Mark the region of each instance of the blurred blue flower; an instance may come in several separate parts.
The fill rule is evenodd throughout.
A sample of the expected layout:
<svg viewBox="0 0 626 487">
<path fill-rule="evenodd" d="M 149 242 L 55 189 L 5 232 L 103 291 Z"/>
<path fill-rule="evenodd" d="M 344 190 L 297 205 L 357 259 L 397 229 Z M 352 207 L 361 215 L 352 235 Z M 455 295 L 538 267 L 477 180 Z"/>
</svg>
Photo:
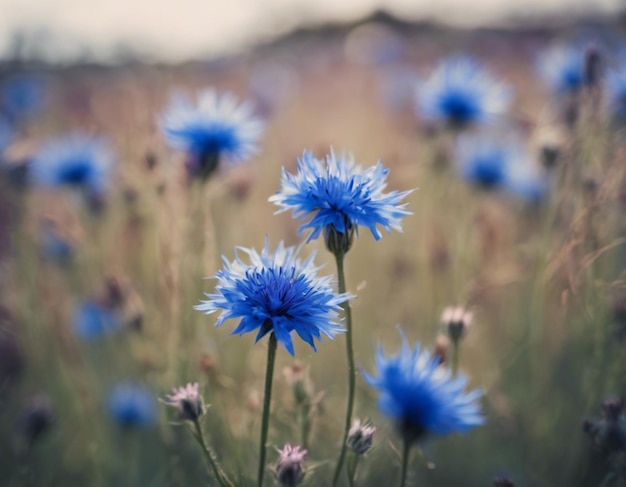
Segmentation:
<svg viewBox="0 0 626 487">
<path fill-rule="evenodd" d="M 621 66 L 617 69 L 608 71 L 605 81 L 606 102 L 607 112 L 608 116 L 614 121 L 621 123 L 626 122 L 626 67 Z"/>
<path fill-rule="evenodd" d="M 440 62 L 429 79 L 424 82 L 418 83 L 416 94 L 416 109 L 419 115 L 429 122 L 434 123 L 442 123 L 454 128 L 463 128 L 469 125 L 478 123 L 489 122 L 493 117 L 503 113 L 509 106 L 512 96 L 512 89 L 492 78 L 488 72 L 478 63 L 468 56 L 455 56 L 444 60 Z"/>
<path fill-rule="evenodd" d="M 295 355 L 290 332 L 294 331 L 316 351 L 314 339 L 321 340 L 322 333 L 330 338 L 345 329 L 338 323 L 340 304 L 352 297 L 348 294 L 338 294 L 332 289 L 330 277 L 318 277 L 316 273 L 319 268 L 313 264 L 314 254 L 302 262 L 298 258 L 299 248 L 285 247 L 281 241 L 274 252 L 270 254 L 267 239 L 261 255 L 254 249 L 236 247 L 234 262 L 230 263 L 224 257 L 224 268 L 217 273 L 218 283 L 215 294 L 205 294 L 209 298 L 194 308 L 207 314 L 222 310 L 215 326 L 221 326 L 226 319 L 241 318 L 239 325 L 232 333 L 241 335 L 258 329 L 256 342 L 268 333 L 273 332 L 278 342 L 282 344 L 290 354 Z M 242 262 L 238 252 L 246 253 L 250 263 Z"/>
<path fill-rule="evenodd" d="M 113 388 L 108 398 L 108 410 L 112 417 L 121 427 L 126 428 L 149 426 L 155 423 L 157 418 L 157 404 L 155 396 L 151 391 L 141 386 L 131 383 L 120 383 Z"/>
<path fill-rule="evenodd" d="M 33 159 L 31 165 L 32 176 L 35 183 L 45 186 L 68 186 L 83 189 L 90 193 L 101 194 L 106 190 L 114 160 L 111 152 L 105 142 L 101 139 L 82 134 L 75 134 L 50 141 L 42 147 Z"/>
<path fill-rule="evenodd" d="M 199 93 L 196 106 L 185 96 L 180 94 L 175 97 L 163 116 L 161 124 L 168 143 L 175 148 L 186 151 L 190 157 L 189 168 L 192 175 L 199 175 L 205 178 L 209 177 L 218 166 L 220 156 L 225 156 L 232 164 L 246 159 L 258 151 L 257 142 L 264 129 L 264 123 L 259 119 L 254 117 L 250 103 L 240 103 L 230 91 L 220 95 L 213 89 L 207 89 Z"/>
<path fill-rule="evenodd" d="M 73 327 L 74 331 L 79 338 L 88 341 L 92 340 L 118 329 L 120 325 L 119 319 L 113 311 L 103 306 L 92 301 L 88 301 L 78 306 L 74 313 L 73 322 Z"/>
<path fill-rule="evenodd" d="M 419 342 L 413 351 L 403 334 L 403 345 L 398 355 L 386 358 L 380 344 L 376 360 L 378 376 L 374 377 L 368 374 L 363 374 L 368 383 L 380 391 L 379 404 L 380 410 L 395 421 L 398 430 L 405 440 L 411 443 L 431 434 L 438 435 L 445 435 L 457 432 L 464 432 L 484 423 L 479 402 L 482 392 L 477 389 L 467 393 L 463 391 L 468 381 L 462 376 L 453 379 L 450 371 L 439 364 L 438 358 L 421 349 Z"/>
<path fill-rule="evenodd" d="M 282 189 L 268 199 L 283 208 L 276 213 L 292 210 L 295 218 L 310 218 L 309 222 L 300 227 L 300 232 L 309 228 L 313 229 L 307 240 L 317 239 L 322 231 L 328 240 L 327 232 L 333 231 L 345 234 L 358 230 L 358 226 L 366 226 L 377 241 L 382 237 L 378 224 L 389 233 L 392 228 L 401 231 L 400 219 L 411 212 L 405 209 L 407 203 L 399 203 L 412 191 L 384 193 L 388 171 L 380 162 L 366 170 L 355 164 L 353 159 L 347 155 L 337 157 L 333 150 L 324 160 L 315 159 L 310 151 L 305 151 L 297 163 L 297 174 L 290 174 L 283 166 L 281 179 Z"/>
<path fill-rule="evenodd" d="M 13 142 L 15 131 L 13 127 L 4 117 L 0 117 L 0 159 L 1 161 L 2 154 L 9 146 Z"/>
<path fill-rule="evenodd" d="M 538 70 L 545 83 L 556 93 L 569 94 L 577 92 L 582 86 L 584 82 L 584 68 L 585 54 L 583 49 L 577 47 L 560 45 L 554 46 L 543 52 L 539 58 L 537 64 Z"/>
<path fill-rule="evenodd" d="M 547 188 L 546 176 L 541 172 L 539 166 L 534 164 L 526 148 L 520 143 L 508 137 L 491 137 L 483 135 L 461 137 L 457 143 L 456 154 L 458 168 L 462 176 L 469 182 L 480 188 L 488 190 L 502 189 L 529 201 L 537 201 L 542 198 Z"/>
<path fill-rule="evenodd" d="M 2 82 L 0 86 L 0 111 L 4 112 L 11 120 L 18 121 L 23 118 L 34 114 L 40 110 L 43 104 L 44 92 L 44 87 L 42 81 L 38 76 L 24 74 L 9 77 Z"/>
</svg>

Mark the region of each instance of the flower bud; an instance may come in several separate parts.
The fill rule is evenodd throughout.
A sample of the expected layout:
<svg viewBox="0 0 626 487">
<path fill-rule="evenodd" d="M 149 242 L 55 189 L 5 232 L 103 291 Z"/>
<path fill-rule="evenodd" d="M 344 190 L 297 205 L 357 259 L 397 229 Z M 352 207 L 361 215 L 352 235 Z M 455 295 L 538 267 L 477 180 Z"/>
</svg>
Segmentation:
<svg viewBox="0 0 626 487">
<path fill-rule="evenodd" d="M 441 317 L 441 322 L 447 334 L 452 341 L 452 342 L 457 343 L 465 334 L 470 326 L 473 319 L 473 313 L 460 306 L 458 307 L 449 307 L 444 310 Z"/>
<path fill-rule="evenodd" d="M 348 447 L 358 455 L 364 455 L 372 446 L 373 440 L 373 436 L 376 430 L 375 426 L 368 422 L 362 423 L 359 419 L 355 419 L 351 428 L 348 434 L 347 443 Z"/>
<path fill-rule="evenodd" d="M 173 389 L 173 394 L 167 395 L 163 401 L 166 404 L 177 408 L 180 419 L 191 421 L 195 421 L 201 417 L 205 412 L 205 408 L 203 400 L 199 393 L 199 387 L 198 383 L 190 383 L 185 386 Z"/>
<path fill-rule="evenodd" d="M 307 453 L 307 450 L 301 450 L 300 446 L 293 447 L 287 443 L 282 450 L 278 450 L 280 456 L 274 468 L 275 477 L 278 483 L 282 487 L 294 487 L 300 483 L 304 478 L 305 472 L 303 465 L 303 460 Z"/>
</svg>

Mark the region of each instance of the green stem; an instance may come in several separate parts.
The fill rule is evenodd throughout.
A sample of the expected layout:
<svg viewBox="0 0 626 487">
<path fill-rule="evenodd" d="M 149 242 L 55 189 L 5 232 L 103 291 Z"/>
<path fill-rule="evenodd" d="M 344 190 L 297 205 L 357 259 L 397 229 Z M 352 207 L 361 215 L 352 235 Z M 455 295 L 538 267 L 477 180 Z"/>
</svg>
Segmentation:
<svg viewBox="0 0 626 487">
<path fill-rule="evenodd" d="M 203 432 L 198 419 L 194 419 L 193 423 L 195 432 L 195 437 L 202 449 L 207 463 L 212 470 L 221 487 L 235 487 L 233 482 L 228 478 L 219 465 L 216 456 L 207 444 L 205 440 Z"/>
<path fill-rule="evenodd" d="M 400 483 L 400 487 L 404 487 L 405 486 L 408 467 L 408 462 L 410 454 L 411 442 L 407 440 L 404 440 L 403 451 L 402 461 L 401 474 Z"/>
<path fill-rule="evenodd" d="M 268 429 L 269 425 L 270 407 L 274 365 L 277 346 L 277 339 L 272 331 L 269 338 L 268 354 L 267 363 L 265 383 L 265 387 L 260 440 L 260 448 L 257 486 L 262 487 L 265 469 L 266 447 Z"/>
<path fill-rule="evenodd" d="M 456 377 L 458 372 L 459 362 L 459 353 L 460 349 L 459 345 L 459 341 L 454 341 L 453 339 L 452 344 L 452 349 L 451 366 L 453 377 Z"/>
<path fill-rule="evenodd" d="M 358 463 L 360 456 L 354 453 L 348 458 L 347 465 L 347 471 L 349 487 L 354 487 L 355 483 L 356 471 L 357 471 Z"/>
<path fill-rule="evenodd" d="M 338 460 L 333 479 L 332 486 L 336 487 L 346 455 L 347 439 L 351 424 L 355 393 L 356 371 L 355 367 L 352 340 L 352 326 L 351 309 L 348 299 L 342 305 L 345 317 L 346 331 L 346 346 L 348 366 L 348 399 L 345 418 L 344 432 L 342 440 L 341 452 Z M 346 286 L 343 261 L 344 259 L 344 254 L 338 252 L 335 256 L 338 274 L 338 290 L 340 294 L 346 293 Z"/>
</svg>

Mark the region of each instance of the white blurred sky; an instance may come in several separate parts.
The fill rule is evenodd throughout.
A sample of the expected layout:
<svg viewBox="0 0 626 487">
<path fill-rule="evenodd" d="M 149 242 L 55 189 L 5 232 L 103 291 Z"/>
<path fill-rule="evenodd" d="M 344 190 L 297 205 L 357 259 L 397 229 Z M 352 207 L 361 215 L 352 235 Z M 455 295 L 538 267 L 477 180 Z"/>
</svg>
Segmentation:
<svg viewBox="0 0 626 487">
<path fill-rule="evenodd" d="M 19 29 L 29 32 L 39 32 L 39 44 L 45 47 L 47 56 L 57 59 L 74 59 L 82 53 L 104 60 L 119 51 L 121 44 L 154 59 L 170 61 L 231 51 L 255 41 L 265 39 L 287 31 L 298 25 L 313 24 L 328 20 L 347 20 L 365 15 L 379 7 L 404 17 L 442 19 L 451 23 L 488 23 L 509 16 L 541 16 L 564 12 L 569 14 L 590 11 L 604 14 L 614 12 L 623 4 L 623 0 L 219 0 L 0 0 L 0 58 L 6 56 L 11 46 L 11 34 Z"/>
</svg>

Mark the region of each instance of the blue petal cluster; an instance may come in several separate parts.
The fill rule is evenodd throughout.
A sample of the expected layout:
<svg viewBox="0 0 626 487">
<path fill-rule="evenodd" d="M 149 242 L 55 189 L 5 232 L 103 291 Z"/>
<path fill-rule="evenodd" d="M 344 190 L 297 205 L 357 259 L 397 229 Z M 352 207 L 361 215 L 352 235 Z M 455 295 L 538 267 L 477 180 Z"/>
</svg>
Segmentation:
<svg viewBox="0 0 626 487">
<path fill-rule="evenodd" d="M 547 182 L 546 177 L 532 160 L 524 146 L 516 141 L 506 137 L 491 137 L 482 135 L 460 137 L 456 149 L 456 156 L 458 168 L 462 176 L 470 183 L 487 190 L 503 189 L 524 199 L 531 201 L 537 201 L 541 199 L 547 190 Z"/>
<path fill-rule="evenodd" d="M 112 153 L 106 143 L 102 139 L 82 134 L 75 134 L 50 141 L 42 147 L 33 159 L 30 167 L 32 177 L 35 183 L 45 186 L 55 187 L 68 186 L 83 189 L 91 193 L 99 194 L 104 192 L 107 188 L 114 161 Z"/>
<path fill-rule="evenodd" d="M 318 277 L 313 255 L 304 261 L 298 259 L 298 247 L 285 247 L 281 241 L 273 253 L 269 252 L 267 240 L 261 254 L 253 249 L 237 247 L 233 263 L 224 258 L 224 268 L 217 273 L 218 283 L 215 294 L 206 294 L 208 299 L 194 308 L 207 314 L 222 310 L 215 326 L 221 326 L 226 319 L 241 318 L 240 323 L 232 333 L 241 335 L 258 329 L 256 341 L 271 332 L 290 354 L 294 355 L 291 333 L 293 331 L 316 351 L 314 339 L 321 340 L 322 334 L 330 338 L 345 329 L 337 322 L 341 303 L 352 297 L 348 294 L 338 294 L 332 289 L 330 277 Z M 249 263 L 244 262 L 240 257 L 240 251 L 248 256 Z"/>
<path fill-rule="evenodd" d="M 218 157 L 224 155 L 232 164 L 243 160 L 254 154 L 258 149 L 257 142 L 264 129 L 264 123 L 252 115 L 252 106 L 248 103 L 240 104 L 235 96 L 229 92 L 219 95 L 214 89 L 206 89 L 198 94 L 197 105 L 182 94 L 176 95 L 164 114 L 161 123 L 163 132 L 172 147 L 186 151 L 197 165 L 207 164 L 207 161 L 217 161 Z"/>
<path fill-rule="evenodd" d="M 482 392 L 478 390 L 464 392 L 467 381 L 462 375 L 452 379 L 450 371 L 439 364 L 438 358 L 421 349 L 419 342 L 413 351 L 403 335 L 403 345 L 398 355 L 386 358 L 380 344 L 376 360 L 378 376 L 365 375 L 367 382 L 380 391 L 379 409 L 394 420 L 402 436 L 409 442 L 417 441 L 430 434 L 445 435 L 457 432 L 464 432 L 484 423 L 479 402 Z"/>
<path fill-rule="evenodd" d="M 571 94 L 575 93 L 582 87 L 584 80 L 584 50 L 578 47 L 558 45 L 560 46 L 554 46 L 547 50 L 539 57 L 537 65 L 540 74 L 544 81 L 555 93 L 566 94 Z"/>
<path fill-rule="evenodd" d="M 429 79 L 417 84 L 416 99 L 416 109 L 418 114 L 428 122 L 444 124 L 454 128 L 463 128 L 469 125 L 491 121 L 493 117 L 503 113 L 509 106 L 512 96 L 512 88 L 493 79 L 483 67 L 471 58 L 466 56 L 456 56 L 441 61 L 436 68 Z"/>
<path fill-rule="evenodd" d="M 623 123 L 626 122 L 626 67 L 621 67 L 608 72 L 605 81 L 606 104 L 608 116 L 615 122 Z"/>
<path fill-rule="evenodd" d="M 388 171 L 379 161 L 375 166 L 365 169 L 355 164 L 352 158 L 345 155 L 337 157 L 333 150 L 324 160 L 317 160 L 308 150 L 297 160 L 297 174 L 290 174 L 283 166 L 281 180 L 281 190 L 268 199 L 283 208 L 276 213 L 292 210 L 295 218 L 310 218 L 309 222 L 301 226 L 299 231 L 313 229 L 307 241 L 318 238 L 321 232 L 325 231 L 330 227 L 339 232 L 346 233 L 361 226 L 367 227 L 377 241 L 383 236 L 377 225 L 381 226 L 389 233 L 392 229 L 401 230 L 400 218 L 412 213 L 405 209 L 407 203 L 399 204 L 412 191 L 384 193 Z"/>
<path fill-rule="evenodd" d="M 127 428 L 148 426 L 154 424 L 157 418 L 157 403 L 154 394 L 149 390 L 141 386 L 129 382 L 116 385 L 112 390 L 108 398 L 108 409 L 110 414 L 120 427 Z"/>
<path fill-rule="evenodd" d="M 8 77 L 0 86 L 0 110 L 13 121 L 18 121 L 23 118 L 32 115 L 41 109 L 43 103 L 44 93 L 44 89 L 42 80 L 36 76 L 25 74 Z"/>
<path fill-rule="evenodd" d="M 111 310 L 92 301 L 87 301 L 79 306 L 74 312 L 73 327 L 75 334 L 81 339 L 87 341 L 93 340 L 97 338 L 113 331 L 120 327 L 120 321 L 116 314 Z"/>
</svg>

